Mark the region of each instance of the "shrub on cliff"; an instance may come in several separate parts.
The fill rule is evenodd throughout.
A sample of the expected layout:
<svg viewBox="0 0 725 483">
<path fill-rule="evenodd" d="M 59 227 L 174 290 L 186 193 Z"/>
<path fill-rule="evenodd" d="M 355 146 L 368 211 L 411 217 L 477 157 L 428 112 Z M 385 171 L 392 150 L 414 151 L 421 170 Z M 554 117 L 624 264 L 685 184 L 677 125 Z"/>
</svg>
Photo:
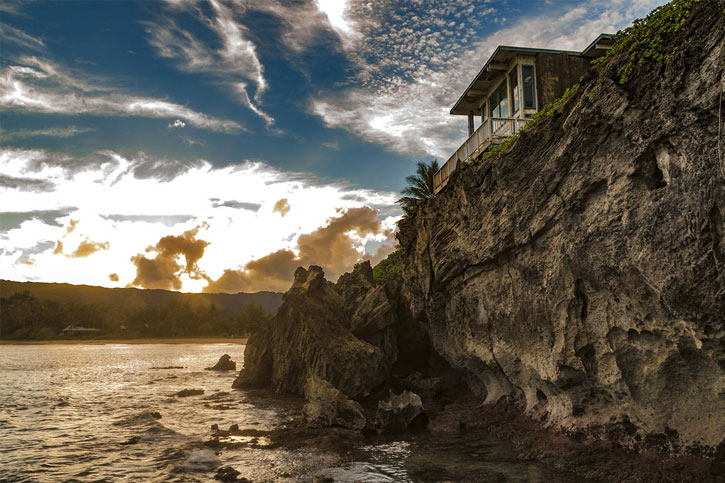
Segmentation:
<svg viewBox="0 0 725 483">
<path fill-rule="evenodd" d="M 395 275 L 401 272 L 402 268 L 403 251 L 399 247 L 373 268 L 373 277 L 376 285 L 383 285 L 384 283 Z"/>
</svg>

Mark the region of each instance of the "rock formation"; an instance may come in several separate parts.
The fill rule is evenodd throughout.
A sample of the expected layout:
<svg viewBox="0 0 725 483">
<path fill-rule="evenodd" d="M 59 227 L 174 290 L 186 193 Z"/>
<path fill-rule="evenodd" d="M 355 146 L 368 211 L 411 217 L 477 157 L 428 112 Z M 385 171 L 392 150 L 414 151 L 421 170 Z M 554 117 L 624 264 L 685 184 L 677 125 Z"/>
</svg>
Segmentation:
<svg viewBox="0 0 725 483">
<path fill-rule="evenodd" d="M 666 60 L 635 65 L 629 80 L 623 86 L 617 71 L 629 61 L 627 51 L 616 55 L 585 75 L 577 92 L 550 116 L 524 132 L 510 151 L 456 171 L 445 189 L 400 224 L 399 240 L 404 251 L 404 291 L 415 317 L 425 323 L 435 350 L 455 367 L 465 371 L 473 388 L 489 403 L 507 398 L 513 405 L 556 426 L 598 437 L 609 436 L 635 447 L 659 441 L 670 449 L 719 445 L 725 432 L 725 126 L 723 99 L 725 60 L 725 4 L 719 0 L 695 3 L 691 16 L 679 31 L 666 37 L 662 49 L 673 54 Z"/>
<path fill-rule="evenodd" d="M 369 423 L 361 405 L 356 401 L 368 397 L 374 399 L 371 393 L 389 380 L 393 370 L 420 366 L 428 353 L 428 343 L 424 331 L 414 325 L 404 300 L 400 296 L 401 280 L 395 280 L 376 288 L 369 261 L 357 265 L 352 272 L 341 276 L 336 285 L 326 280 L 322 268 L 315 266 L 297 269 L 292 287 L 283 297 L 283 303 L 267 330 L 251 337 L 245 350 L 245 366 L 234 383 L 236 388 L 270 386 L 280 393 L 304 395 L 308 400 L 304 410 L 306 421 L 313 426 L 339 426 L 359 430 L 366 426 L 374 428 L 376 403 L 372 409 Z M 410 420 L 424 411 L 421 404 Z"/>
<path fill-rule="evenodd" d="M 207 369 L 207 370 L 222 371 L 236 370 L 236 362 L 232 360 L 230 355 L 224 354 L 213 367 Z"/>
</svg>

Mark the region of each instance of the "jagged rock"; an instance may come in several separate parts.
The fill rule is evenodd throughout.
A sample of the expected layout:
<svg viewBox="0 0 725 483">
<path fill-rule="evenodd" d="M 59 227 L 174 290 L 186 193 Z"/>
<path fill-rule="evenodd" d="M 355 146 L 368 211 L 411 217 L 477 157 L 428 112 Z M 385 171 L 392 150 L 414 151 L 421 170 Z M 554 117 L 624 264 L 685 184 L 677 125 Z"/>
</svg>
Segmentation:
<svg viewBox="0 0 725 483">
<path fill-rule="evenodd" d="M 398 238 L 406 256 L 403 261 L 404 293 L 415 316 L 427 326 L 434 348 L 454 367 L 463 369 L 488 403 L 507 398 L 510 404 L 545 417 L 553 427 L 580 428 L 596 438 L 610 421 L 625 425 L 627 430 L 611 432 L 626 444 L 636 446 L 649 435 L 675 433 L 681 447 L 697 443 L 715 447 L 725 433 L 725 327 L 725 160 L 721 159 L 723 141 L 719 130 L 725 121 L 719 114 L 725 54 L 725 22 L 720 1 L 694 3 L 690 18 L 658 48 L 673 53 L 666 61 L 634 65 L 629 82 L 620 86 L 618 72 L 629 60 L 626 50 L 588 72 L 576 93 L 556 112 L 523 132 L 508 153 L 457 169 L 439 195 L 421 204 L 416 213 L 400 222 Z"/>
<path fill-rule="evenodd" d="M 328 382 L 313 375 L 308 380 L 305 386 L 305 395 L 307 402 L 303 409 L 303 414 L 308 425 L 312 427 L 320 427 L 337 426 L 357 430 L 363 429 L 366 424 L 366 418 L 363 409 L 359 403 L 348 398 L 339 390 L 334 387 Z"/>
<path fill-rule="evenodd" d="M 207 370 L 222 371 L 236 370 L 236 362 L 232 360 L 230 355 L 224 354 L 214 366 L 210 368 L 207 368 Z"/>
<path fill-rule="evenodd" d="M 235 387 L 257 386 L 271 384 L 276 391 L 302 395 L 305 382 L 309 376 L 316 376 L 327 381 L 350 397 L 354 398 L 365 394 L 385 380 L 393 363 L 380 348 L 356 337 L 349 329 L 345 300 L 330 282 L 325 280 L 323 269 L 312 265 L 307 271 L 301 267 L 296 270 L 294 284 L 283 297 L 283 303 L 267 330 L 254 335 L 248 342 L 245 352 L 245 365 L 235 383 Z"/>
<path fill-rule="evenodd" d="M 418 428 L 427 426 L 428 422 L 428 417 L 425 411 L 420 397 L 416 394 L 409 391 L 405 391 L 397 395 L 392 395 L 386 400 L 379 401 L 376 415 L 375 424 L 376 429 L 380 432 L 388 433 L 401 432 L 405 431 L 409 428 Z"/>
</svg>

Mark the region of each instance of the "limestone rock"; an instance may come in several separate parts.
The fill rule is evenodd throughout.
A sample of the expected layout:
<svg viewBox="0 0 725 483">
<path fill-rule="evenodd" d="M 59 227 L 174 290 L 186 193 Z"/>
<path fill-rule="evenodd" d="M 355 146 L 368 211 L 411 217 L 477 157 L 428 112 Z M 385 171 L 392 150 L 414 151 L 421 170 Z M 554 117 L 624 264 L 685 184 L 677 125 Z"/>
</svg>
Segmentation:
<svg viewBox="0 0 725 483">
<path fill-rule="evenodd" d="M 375 422 L 375 427 L 379 432 L 390 433 L 401 432 L 413 427 L 425 427 L 428 423 L 428 417 L 424 410 L 421 398 L 416 394 L 409 391 L 405 391 L 400 394 L 392 395 L 386 400 L 379 401 Z"/>
<path fill-rule="evenodd" d="M 694 3 L 690 19 L 659 48 L 674 53 L 668 61 L 634 67 L 630 81 L 621 86 L 616 72 L 628 62 L 627 51 L 592 69 L 563 107 L 524 132 L 507 153 L 455 171 L 445 188 L 399 224 L 399 241 L 406 256 L 403 262 L 404 291 L 415 317 L 426 325 L 434 348 L 453 366 L 466 371 L 483 399 L 491 403 L 504 397 L 532 414 L 543 415 L 550 424 L 580 430 L 595 436 L 610 433 L 632 447 L 656 440 L 677 440 L 682 447 L 698 444 L 716 447 L 725 432 L 725 160 L 719 159 L 718 131 L 725 53 L 725 32 L 721 1 Z M 607 424 L 621 425 L 622 431 L 607 431 Z"/>
<path fill-rule="evenodd" d="M 351 400 L 328 382 L 313 375 L 308 380 L 305 386 L 305 395 L 307 402 L 303 409 L 304 419 L 310 427 L 320 427 L 337 426 L 357 430 L 363 429 L 366 424 L 366 418 L 360 403 Z"/>
</svg>

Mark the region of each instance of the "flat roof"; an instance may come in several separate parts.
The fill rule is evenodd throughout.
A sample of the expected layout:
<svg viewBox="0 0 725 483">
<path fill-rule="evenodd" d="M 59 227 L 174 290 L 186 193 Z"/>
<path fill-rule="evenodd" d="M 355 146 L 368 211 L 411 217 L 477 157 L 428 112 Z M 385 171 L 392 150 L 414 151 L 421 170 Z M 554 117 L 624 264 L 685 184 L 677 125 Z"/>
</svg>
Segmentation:
<svg viewBox="0 0 725 483">
<path fill-rule="evenodd" d="M 467 115 L 470 111 L 479 111 L 479 106 L 465 99 L 470 98 L 477 101 L 483 96 L 487 95 L 492 81 L 499 79 L 500 70 L 491 69 L 496 62 L 507 63 L 517 54 L 551 54 L 558 55 L 563 54 L 593 58 L 603 55 L 611 46 L 611 39 L 612 35 L 603 33 L 582 52 L 561 50 L 508 46 L 498 46 L 455 104 L 450 110 L 450 114 L 457 115 Z M 477 93 L 471 97 L 472 91 Z M 610 44 L 605 44 L 608 40 Z"/>
</svg>

